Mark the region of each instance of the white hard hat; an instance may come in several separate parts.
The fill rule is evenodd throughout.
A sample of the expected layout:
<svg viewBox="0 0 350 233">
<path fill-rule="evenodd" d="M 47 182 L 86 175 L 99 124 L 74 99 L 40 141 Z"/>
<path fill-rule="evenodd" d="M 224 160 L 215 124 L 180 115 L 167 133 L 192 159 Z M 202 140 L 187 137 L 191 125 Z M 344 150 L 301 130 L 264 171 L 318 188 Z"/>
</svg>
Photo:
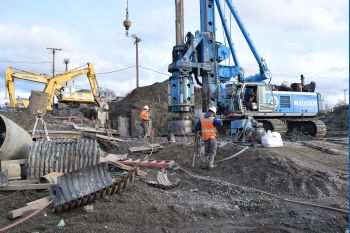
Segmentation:
<svg viewBox="0 0 350 233">
<path fill-rule="evenodd" d="M 215 115 L 217 111 L 217 108 L 214 106 L 210 106 L 212 107 L 209 107 L 209 111 L 212 111 Z"/>
<path fill-rule="evenodd" d="M 142 108 L 145 110 L 149 110 L 149 106 L 147 105 L 146 105 Z"/>
</svg>

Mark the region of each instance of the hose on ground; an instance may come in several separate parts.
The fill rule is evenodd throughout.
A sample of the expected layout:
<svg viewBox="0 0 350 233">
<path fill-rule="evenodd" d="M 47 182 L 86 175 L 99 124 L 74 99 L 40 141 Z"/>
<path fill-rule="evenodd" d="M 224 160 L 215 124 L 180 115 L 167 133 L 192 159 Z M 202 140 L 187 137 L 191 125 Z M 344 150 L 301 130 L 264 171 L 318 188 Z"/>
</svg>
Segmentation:
<svg viewBox="0 0 350 233">
<path fill-rule="evenodd" d="M 218 160 L 214 163 L 218 163 L 221 162 L 226 161 L 228 160 L 236 157 L 242 153 L 246 150 L 250 148 L 247 146 L 248 147 L 244 147 L 243 149 L 236 153 L 226 158 L 219 160 Z"/>
<path fill-rule="evenodd" d="M 22 223 L 32 217 L 38 214 L 48 207 L 52 202 L 51 200 L 49 203 L 48 203 L 44 206 L 39 209 L 38 209 L 32 213 L 27 216 L 23 218 L 22 218 L 14 223 L 11 224 L 5 227 L 1 228 L 0 227 L 0 232 L 3 232 L 21 223 Z"/>
</svg>

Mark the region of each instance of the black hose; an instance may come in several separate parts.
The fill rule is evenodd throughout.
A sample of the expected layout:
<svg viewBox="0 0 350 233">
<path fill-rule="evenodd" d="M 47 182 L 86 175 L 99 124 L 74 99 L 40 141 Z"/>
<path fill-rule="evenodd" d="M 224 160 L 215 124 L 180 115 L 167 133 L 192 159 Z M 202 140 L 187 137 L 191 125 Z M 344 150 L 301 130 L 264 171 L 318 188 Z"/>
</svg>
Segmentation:
<svg viewBox="0 0 350 233">
<path fill-rule="evenodd" d="M 201 83 L 198 77 L 198 75 L 194 75 L 196 82 L 199 86 L 202 86 L 202 81 Z"/>
</svg>

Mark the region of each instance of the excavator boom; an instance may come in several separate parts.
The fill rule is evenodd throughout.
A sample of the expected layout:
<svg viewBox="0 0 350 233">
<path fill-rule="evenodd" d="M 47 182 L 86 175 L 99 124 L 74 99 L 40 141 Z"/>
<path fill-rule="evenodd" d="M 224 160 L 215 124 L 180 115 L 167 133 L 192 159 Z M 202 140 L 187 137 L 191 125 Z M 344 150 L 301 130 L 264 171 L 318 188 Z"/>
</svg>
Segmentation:
<svg viewBox="0 0 350 233">
<path fill-rule="evenodd" d="M 20 79 L 34 82 L 47 84 L 50 78 L 48 76 L 41 74 L 29 71 L 17 69 L 23 73 L 16 72 L 18 73 L 13 72 L 13 68 L 12 67 L 8 67 L 5 73 L 5 99 L 9 99 L 9 102 L 8 106 L 11 107 L 18 107 L 18 101 L 15 96 L 15 90 L 14 79 Z"/>
<path fill-rule="evenodd" d="M 93 66 L 91 63 L 87 63 L 87 68 L 82 69 L 78 69 L 76 68 L 71 70 L 64 73 L 62 73 L 50 79 L 48 83 L 46 85 L 44 91 L 50 95 L 50 100 L 48 104 L 48 109 L 51 109 L 54 102 L 54 100 L 55 92 L 57 96 L 57 92 L 63 85 L 63 84 L 72 80 L 79 76 L 83 75 L 87 75 L 89 82 L 93 98 L 92 102 L 93 100 L 95 102 L 101 107 L 107 110 L 108 110 L 108 106 L 99 96 L 98 85 L 96 77 Z M 91 101 L 75 99 L 74 98 L 70 100 L 73 102 L 91 102 Z"/>
</svg>

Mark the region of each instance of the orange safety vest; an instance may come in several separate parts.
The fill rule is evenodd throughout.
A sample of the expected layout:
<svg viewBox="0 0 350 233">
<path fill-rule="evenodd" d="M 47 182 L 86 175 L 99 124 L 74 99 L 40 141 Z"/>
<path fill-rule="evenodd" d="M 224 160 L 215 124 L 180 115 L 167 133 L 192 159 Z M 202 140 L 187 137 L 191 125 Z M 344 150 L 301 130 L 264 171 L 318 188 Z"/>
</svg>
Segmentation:
<svg viewBox="0 0 350 233">
<path fill-rule="evenodd" d="M 212 117 L 204 118 L 206 117 L 201 117 L 200 122 L 201 122 L 201 126 L 202 140 L 206 141 L 207 140 L 210 138 L 215 138 L 217 137 L 216 128 L 213 123 L 215 118 L 216 117 Z"/>
<path fill-rule="evenodd" d="M 140 114 L 140 121 L 149 121 L 148 112 L 147 110 L 143 110 Z"/>
</svg>

